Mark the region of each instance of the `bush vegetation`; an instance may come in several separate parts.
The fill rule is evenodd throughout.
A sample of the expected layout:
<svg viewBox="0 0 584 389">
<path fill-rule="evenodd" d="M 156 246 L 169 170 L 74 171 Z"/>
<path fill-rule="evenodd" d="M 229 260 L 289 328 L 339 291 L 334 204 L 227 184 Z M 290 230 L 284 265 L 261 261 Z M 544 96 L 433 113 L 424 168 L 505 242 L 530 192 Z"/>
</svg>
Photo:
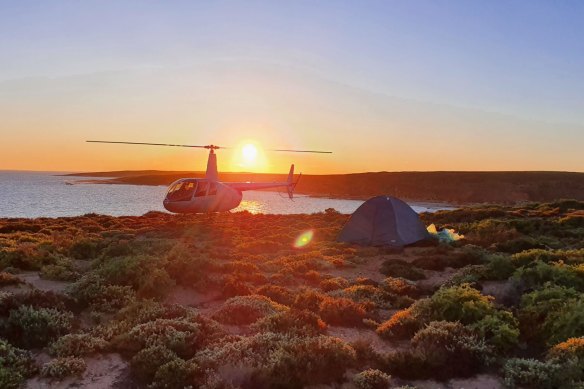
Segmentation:
<svg viewBox="0 0 584 389">
<path fill-rule="evenodd" d="M 112 352 L 120 353 L 130 367 L 129 386 L 160 388 L 300 387 L 322 385 L 373 388 L 413 384 L 410 380 L 443 380 L 486 372 L 498 375 L 507 386 L 562 389 L 583 387 L 584 281 L 584 203 L 572 200 L 516 206 L 487 205 L 420 215 L 424 223 L 461 232 L 466 238 L 457 242 L 410 248 L 398 252 L 376 247 L 358 247 L 334 242 L 348 216 L 332 211 L 311 215 L 253 215 L 247 212 L 211 215 L 171 215 L 154 211 L 140 217 L 114 217 L 90 214 L 74 218 L 38 219 L 0 219 L 0 387 L 19 388 L 27 378 L 39 374 L 54 380 L 83 373 L 83 358 Z M 34 271 L 67 287 L 63 293 L 43 291 L 21 281 L 20 271 Z M 56 357 L 39 370 L 27 349 Z M 313 240 L 303 248 L 294 248 L 293 241 L 306 230 L 313 230 Z"/>
</svg>

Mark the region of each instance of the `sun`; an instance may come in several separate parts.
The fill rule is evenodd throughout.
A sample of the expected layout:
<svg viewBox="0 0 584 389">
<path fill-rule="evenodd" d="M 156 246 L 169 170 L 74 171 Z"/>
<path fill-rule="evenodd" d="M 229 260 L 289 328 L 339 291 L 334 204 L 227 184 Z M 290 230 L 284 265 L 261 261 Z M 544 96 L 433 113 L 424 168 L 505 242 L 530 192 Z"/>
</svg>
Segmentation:
<svg viewBox="0 0 584 389">
<path fill-rule="evenodd" d="M 258 153 L 256 146 L 250 143 L 246 144 L 242 147 L 242 155 L 245 161 L 245 162 L 250 163 L 255 161 L 257 157 Z"/>
</svg>

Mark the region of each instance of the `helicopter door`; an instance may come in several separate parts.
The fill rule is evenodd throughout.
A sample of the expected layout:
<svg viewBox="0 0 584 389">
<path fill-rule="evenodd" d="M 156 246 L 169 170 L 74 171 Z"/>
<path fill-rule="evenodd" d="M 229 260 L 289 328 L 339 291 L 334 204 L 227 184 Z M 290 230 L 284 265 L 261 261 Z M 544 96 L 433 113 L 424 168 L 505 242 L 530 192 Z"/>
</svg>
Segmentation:
<svg viewBox="0 0 584 389">
<path fill-rule="evenodd" d="M 217 194 L 217 187 L 216 183 L 213 182 L 209 184 L 208 196 L 212 196 Z"/>
<path fill-rule="evenodd" d="M 208 182 L 204 181 L 199 181 L 195 195 L 195 197 L 202 197 L 206 196 L 208 187 Z"/>
</svg>

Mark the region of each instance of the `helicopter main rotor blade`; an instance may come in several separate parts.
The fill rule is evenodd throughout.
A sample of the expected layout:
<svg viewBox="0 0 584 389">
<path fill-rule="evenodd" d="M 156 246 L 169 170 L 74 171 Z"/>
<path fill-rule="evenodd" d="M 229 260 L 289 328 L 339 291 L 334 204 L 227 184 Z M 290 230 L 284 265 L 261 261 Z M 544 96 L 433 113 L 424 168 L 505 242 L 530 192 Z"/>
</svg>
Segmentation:
<svg viewBox="0 0 584 389">
<path fill-rule="evenodd" d="M 333 151 L 328 151 L 308 150 L 302 150 L 284 149 L 271 149 L 267 151 L 284 152 L 288 152 L 307 153 L 312 153 L 331 154 L 332 152 Z"/>
<path fill-rule="evenodd" d="M 153 143 L 135 142 L 111 141 L 88 140 L 85 142 L 92 143 L 97 143 L 120 144 L 143 145 L 161 146 L 182 147 L 190 148 L 219 149 L 225 149 L 228 147 L 223 147 L 212 145 L 193 145 L 171 144 Z"/>
<path fill-rule="evenodd" d="M 88 140 L 85 142 L 92 143 L 122 144 L 139 145 L 166 146 L 175 147 L 197 148 L 212 149 L 229 149 L 232 147 L 225 147 L 213 145 L 194 145 L 172 144 L 153 143 L 139 142 L 110 141 L 92 140 Z M 331 151 L 309 150 L 280 149 L 270 149 L 266 151 L 285 152 L 310 153 L 331 154 Z"/>
</svg>

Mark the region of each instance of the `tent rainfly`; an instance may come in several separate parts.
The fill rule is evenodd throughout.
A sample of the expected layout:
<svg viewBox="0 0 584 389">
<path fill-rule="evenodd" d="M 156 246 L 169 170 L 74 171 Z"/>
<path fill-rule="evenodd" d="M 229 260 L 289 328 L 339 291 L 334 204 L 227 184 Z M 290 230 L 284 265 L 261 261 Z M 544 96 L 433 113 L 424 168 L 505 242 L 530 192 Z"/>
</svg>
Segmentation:
<svg viewBox="0 0 584 389">
<path fill-rule="evenodd" d="M 389 246 L 400 247 L 430 238 L 430 235 L 414 210 L 407 204 L 401 200 L 390 196 L 377 196 L 368 200 L 354 212 L 338 236 L 337 241 L 374 246 Z"/>
</svg>

